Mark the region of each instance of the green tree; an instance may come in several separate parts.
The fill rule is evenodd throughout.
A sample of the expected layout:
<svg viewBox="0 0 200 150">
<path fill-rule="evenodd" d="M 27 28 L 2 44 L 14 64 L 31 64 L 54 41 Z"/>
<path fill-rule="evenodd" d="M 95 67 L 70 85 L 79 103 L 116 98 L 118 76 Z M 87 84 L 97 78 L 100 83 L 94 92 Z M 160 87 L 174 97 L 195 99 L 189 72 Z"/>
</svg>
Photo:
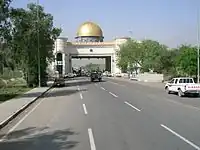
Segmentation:
<svg viewBox="0 0 200 150">
<path fill-rule="evenodd" d="M 44 12 L 44 8 L 42 6 L 38 6 L 32 3 L 28 5 L 28 9 L 26 10 L 21 8 L 17 9 L 13 9 L 11 15 L 11 20 L 14 27 L 12 31 L 13 40 L 12 41 L 12 51 L 14 54 L 17 63 L 18 63 L 25 73 L 27 81 L 29 86 L 38 84 L 38 59 L 40 59 L 40 66 L 42 83 L 41 84 L 45 83 L 46 75 L 46 71 L 49 61 L 50 63 L 53 59 L 53 48 L 55 39 L 60 35 L 61 31 L 61 29 L 55 28 L 53 25 L 53 18 L 51 14 L 48 14 Z M 38 47 L 39 45 L 40 54 L 40 58 L 38 58 Z M 39 21 L 37 18 L 37 11 L 38 9 Z M 38 41 L 38 37 L 39 39 L 39 44 Z"/>
<path fill-rule="evenodd" d="M 129 65 L 131 69 L 132 67 L 133 69 L 132 65 L 134 64 L 137 64 L 142 65 L 143 57 L 143 52 L 141 48 L 141 44 L 133 40 L 128 40 L 126 43 L 120 46 L 120 50 L 117 53 L 118 57 L 117 64 L 122 70 L 127 70 L 128 68 Z"/>
<path fill-rule="evenodd" d="M 179 50 L 179 55 L 177 56 L 176 63 L 178 74 L 186 76 L 193 76 L 197 74 L 197 48 L 190 45 L 182 45 L 178 48 Z"/>
<path fill-rule="evenodd" d="M 9 18 L 10 17 L 10 13 L 11 7 L 10 9 L 10 4 L 12 0 L 0 0 L 0 74 L 4 73 L 3 72 L 3 68 L 6 67 L 11 67 L 13 70 L 14 64 L 12 60 L 12 56 L 13 56 L 10 49 L 9 48 L 7 42 L 11 39 L 11 37 L 10 33 L 11 25 Z M 7 43 L 5 43 L 6 41 Z"/>
<path fill-rule="evenodd" d="M 8 40 L 9 37 L 10 39 L 10 30 L 11 26 L 9 18 L 10 14 L 10 5 L 12 1 L 13 0 L 0 0 L 0 38 L 4 38 L 4 39 Z"/>
<path fill-rule="evenodd" d="M 170 56 L 171 56 L 167 49 L 167 46 L 163 45 L 156 41 L 150 40 L 144 40 L 140 42 L 130 40 L 121 46 L 119 53 L 118 51 L 118 65 L 121 69 L 126 68 L 129 66 L 131 70 L 135 70 L 136 67 L 134 66 L 139 65 L 144 72 L 152 70 L 159 73 L 163 72 L 164 68 L 167 67 L 167 62 L 168 64 L 170 60 Z"/>
<path fill-rule="evenodd" d="M 152 70 L 156 72 L 161 73 L 163 70 L 164 64 L 162 62 L 163 58 L 168 58 L 165 56 L 168 56 L 167 46 L 163 45 L 156 41 L 150 40 L 146 40 L 142 41 L 141 45 L 143 53 L 143 57 L 142 68 L 143 69 L 146 71 Z"/>
<path fill-rule="evenodd" d="M 85 68 L 89 71 L 97 70 L 100 66 L 101 65 L 97 64 L 90 63 L 86 65 L 85 64 Z"/>
<path fill-rule="evenodd" d="M 159 60 L 161 65 L 157 65 L 161 68 L 158 68 L 158 70 L 161 70 L 164 75 L 173 77 L 177 75 L 176 68 L 176 58 L 178 57 L 178 53 L 179 54 L 177 49 L 173 49 L 171 50 L 166 50 L 161 52 L 161 55 L 160 60 Z"/>
</svg>

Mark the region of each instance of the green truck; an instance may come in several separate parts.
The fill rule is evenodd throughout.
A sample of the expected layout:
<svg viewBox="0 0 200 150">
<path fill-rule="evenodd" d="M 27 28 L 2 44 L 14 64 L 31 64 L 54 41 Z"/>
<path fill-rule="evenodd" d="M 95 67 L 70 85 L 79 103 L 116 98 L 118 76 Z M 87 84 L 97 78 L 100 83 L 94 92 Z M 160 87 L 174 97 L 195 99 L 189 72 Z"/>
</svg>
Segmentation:
<svg viewBox="0 0 200 150">
<path fill-rule="evenodd" d="M 100 82 L 102 81 L 102 72 L 98 71 L 94 71 L 92 73 L 91 71 L 90 77 L 92 83 L 94 81 L 97 80 Z"/>
</svg>

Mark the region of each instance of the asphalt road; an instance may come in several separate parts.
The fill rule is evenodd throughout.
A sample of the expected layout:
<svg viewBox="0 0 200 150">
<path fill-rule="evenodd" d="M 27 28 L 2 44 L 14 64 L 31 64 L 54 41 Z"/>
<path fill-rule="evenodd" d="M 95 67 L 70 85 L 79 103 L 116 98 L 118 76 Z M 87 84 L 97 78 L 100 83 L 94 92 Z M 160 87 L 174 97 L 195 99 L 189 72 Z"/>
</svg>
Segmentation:
<svg viewBox="0 0 200 150">
<path fill-rule="evenodd" d="M 91 83 L 87 78 L 77 78 L 76 80 L 68 81 L 66 87 L 62 88 L 55 88 L 49 91 L 45 97 L 41 99 L 34 105 L 16 121 L 14 121 L 4 133 L 1 133 L 0 150 L 43 150 L 45 149 L 52 150 L 138 150 L 200 150 L 200 98 L 180 98 L 174 95 L 168 95 L 161 89 L 151 87 L 125 81 L 121 81 L 110 79 L 106 79 L 102 82 Z"/>
</svg>

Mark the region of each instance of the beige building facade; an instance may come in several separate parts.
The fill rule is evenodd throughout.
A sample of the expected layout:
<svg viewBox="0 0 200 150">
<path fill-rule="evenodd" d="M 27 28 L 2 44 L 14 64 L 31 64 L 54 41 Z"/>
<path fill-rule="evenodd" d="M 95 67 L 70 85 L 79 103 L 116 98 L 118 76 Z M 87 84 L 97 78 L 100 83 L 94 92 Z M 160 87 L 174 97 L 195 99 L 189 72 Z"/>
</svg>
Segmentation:
<svg viewBox="0 0 200 150">
<path fill-rule="evenodd" d="M 120 45 L 126 42 L 126 41 L 131 38 L 126 37 L 122 38 L 117 38 L 112 41 L 104 41 L 104 38 L 102 29 L 96 24 L 92 22 L 86 22 L 82 24 L 81 24 L 77 31 L 76 36 L 74 41 L 70 41 L 66 38 L 61 37 L 56 40 L 55 43 L 55 47 L 53 53 L 54 54 L 56 59 L 55 60 L 50 66 L 51 70 L 53 71 L 57 71 L 61 74 L 64 75 L 68 73 L 72 72 L 72 59 L 75 58 L 104 58 L 105 60 L 105 66 L 106 70 L 114 74 L 117 73 L 121 73 L 120 69 L 117 65 L 117 57 L 116 52 L 119 51 Z"/>
</svg>

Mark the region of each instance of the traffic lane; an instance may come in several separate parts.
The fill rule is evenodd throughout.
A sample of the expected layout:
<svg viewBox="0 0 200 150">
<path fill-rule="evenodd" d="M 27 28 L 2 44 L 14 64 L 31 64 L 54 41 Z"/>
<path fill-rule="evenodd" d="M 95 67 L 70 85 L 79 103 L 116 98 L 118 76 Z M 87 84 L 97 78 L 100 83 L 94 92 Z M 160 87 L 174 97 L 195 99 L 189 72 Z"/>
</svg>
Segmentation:
<svg viewBox="0 0 200 150">
<path fill-rule="evenodd" d="M 0 142 L 0 149 L 2 150 L 7 149 L 11 150 L 18 149 L 22 149 L 20 150 L 27 149 L 31 150 L 42 149 L 56 150 L 59 149 L 72 149 L 76 150 L 89 149 L 89 146 L 87 130 L 85 119 L 85 117 L 83 113 L 82 106 L 79 95 L 79 91 L 76 85 L 71 87 L 56 88 L 51 92 L 46 97 L 42 99 L 40 104 L 31 112 L 27 112 L 28 116 L 22 119 L 22 121 L 14 126 L 10 131 L 10 133 L 6 136 L 4 141 Z"/>
<path fill-rule="evenodd" d="M 142 111 L 138 111 L 135 109 L 124 103 L 123 99 L 118 99 L 120 98 L 115 96 L 110 92 L 102 89 L 100 84 L 107 82 L 102 82 L 94 85 L 88 85 L 88 91 L 82 93 L 83 95 L 83 100 L 87 107 L 88 114 L 87 115 L 88 122 L 90 126 L 89 126 L 93 131 L 96 149 L 122 150 L 123 149 L 130 150 L 134 149 L 143 150 L 147 149 L 150 150 L 160 150 L 179 149 L 192 150 L 193 148 L 178 138 L 167 132 L 162 128 L 157 120 L 147 117 Z"/>
<path fill-rule="evenodd" d="M 106 78 L 106 80 L 115 85 L 126 87 L 124 86 L 129 87 L 133 89 L 137 88 L 139 90 L 149 93 L 157 93 L 159 95 L 163 95 L 161 96 L 169 99 L 172 99 L 177 102 L 180 103 L 194 107 L 198 108 L 199 110 L 200 108 L 200 97 L 179 97 L 175 94 L 167 94 L 164 89 L 164 83 L 162 88 L 160 87 L 161 88 L 146 85 L 142 85 L 136 82 L 132 81 L 123 81 L 115 79 Z"/>
<path fill-rule="evenodd" d="M 66 86 L 66 87 L 81 86 L 86 86 L 90 84 L 94 84 L 94 83 L 90 81 L 90 79 L 86 77 L 77 77 L 72 80 L 68 80 L 65 82 Z"/>
<path fill-rule="evenodd" d="M 139 89 L 137 89 L 136 85 L 134 88 L 118 86 L 108 82 L 104 82 L 106 83 L 101 83 L 101 86 L 105 89 L 112 92 L 116 94 L 120 100 L 123 99 L 122 101 L 127 100 L 125 101 L 130 101 L 135 107 L 140 108 L 145 115 L 146 116 L 157 121 L 159 123 L 165 125 L 169 127 L 181 135 L 192 141 L 194 143 L 198 145 L 200 145 L 200 132 L 199 128 L 200 124 L 200 111 L 197 109 L 183 105 L 179 103 L 175 103 L 171 100 L 158 94 L 157 92 L 155 93 L 149 92 Z"/>
</svg>

